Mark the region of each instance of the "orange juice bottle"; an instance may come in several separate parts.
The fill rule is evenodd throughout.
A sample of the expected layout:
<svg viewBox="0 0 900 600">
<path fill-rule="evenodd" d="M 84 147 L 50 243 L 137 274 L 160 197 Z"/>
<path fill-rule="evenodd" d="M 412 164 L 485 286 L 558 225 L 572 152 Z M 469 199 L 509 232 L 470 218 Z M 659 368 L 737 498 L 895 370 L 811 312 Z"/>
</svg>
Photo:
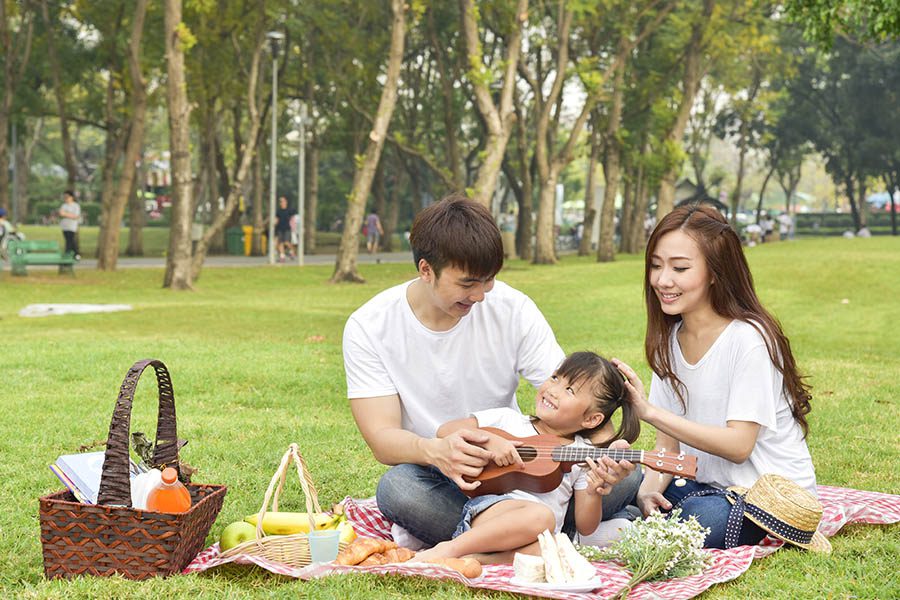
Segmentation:
<svg viewBox="0 0 900 600">
<path fill-rule="evenodd" d="M 177 472 L 173 467 L 168 467 L 163 470 L 160 483 L 148 492 L 146 503 L 146 510 L 154 512 L 167 513 L 179 513 L 188 511 L 192 505 L 189 491 L 177 478 Z"/>
</svg>

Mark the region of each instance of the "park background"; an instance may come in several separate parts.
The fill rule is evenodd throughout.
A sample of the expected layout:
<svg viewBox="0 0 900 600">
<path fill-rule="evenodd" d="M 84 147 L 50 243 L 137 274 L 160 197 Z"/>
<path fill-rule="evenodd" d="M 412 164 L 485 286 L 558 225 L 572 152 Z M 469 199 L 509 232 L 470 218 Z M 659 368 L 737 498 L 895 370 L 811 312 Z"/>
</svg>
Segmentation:
<svg viewBox="0 0 900 600">
<path fill-rule="evenodd" d="M 341 577 L 302 585 L 243 568 L 137 584 L 110 578 L 48 583 L 42 579 L 36 497 L 60 487 L 47 467 L 57 456 L 104 438 L 120 380 L 135 359 L 160 357 L 172 371 L 185 459 L 201 468 L 197 479 L 230 486 L 226 504 L 207 541 L 213 542 L 226 524 L 257 510 L 274 465 L 288 443 L 296 440 L 310 462 L 324 502 L 371 495 L 383 467 L 374 461 L 351 421 L 345 398 L 339 334 L 349 313 L 380 290 L 415 276 L 412 263 L 363 265 L 362 221 L 374 208 L 387 231 L 381 251 L 401 251 L 414 214 L 450 191 L 463 191 L 492 210 L 503 230 L 510 258 L 500 277 L 534 297 L 567 351 L 589 348 L 630 361 L 650 380 L 643 358 L 642 252 L 649 224 L 681 201 L 715 204 L 749 242 L 746 227 L 785 211 L 796 229 L 746 249 L 761 295 L 782 322 L 814 391 L 810 444 L 821 484 L 899 493 L 896 396 L 900 366 L 896 217 L 900 179 L 900 8 L 895 0 L 790 2 L 462 0 L 458 2 L 231 0 L 0 0 L 0 205 L 28 240 L 62 240 L 55 219 L 64 189 L 73 189 L 83 209 L 83 261 L 73 278 L 32 267 L 23 279 L 0 272 L 0 319 L 7 342 L 0 384 L 9 414 L 0 425 L 2 452 L 0 583 L 8 595 L 33 597 L 244 596 L 380 597 L 487 596 L 452 585 L 403 578 Z M 755 564 L 739 581 L 714 588 L 708 596 L 895 597 L 898 529 L 854 526 L 837 537 L 831 558 L 786 550 Z M 304 255 L 326 255 L 331 265 L 203 269 L 209 254 L 242 253 L 245 231 L 250 255 L 265 256 L 269 211 L 280 194 L 302 213 Z M 47 302 L 131 303 L 133 312 L 34 319 L 16 316 L 27 304 Z M 133 427 L 152 432 L 155 391 L 147 381 L 140 388 Z M 157 266 L 138 270 L 120 268 L 128 256 L 155 257 Z M 531 390 L 521 387 L 519 404 L 530 409 Z M 652 444 L 653 431 L 646 427 L 640 443 Z"/>
</svg>

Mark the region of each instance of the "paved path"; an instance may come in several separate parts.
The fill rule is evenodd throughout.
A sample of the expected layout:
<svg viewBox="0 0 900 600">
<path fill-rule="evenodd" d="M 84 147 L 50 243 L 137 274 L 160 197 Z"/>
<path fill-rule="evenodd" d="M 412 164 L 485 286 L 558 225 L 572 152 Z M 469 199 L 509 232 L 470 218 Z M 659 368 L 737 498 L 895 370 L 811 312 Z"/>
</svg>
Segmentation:
<svg viewBox="0 0 900 600">
<path fill-rule="evenodd" d="M 254 257 L 223 255 L 206 256 L 204 263 L 204 268 L 226 267 L 269 267 L 268 257 Z M 357 259 L 358 264 L 389 263 L 400 263 L 407 262 L 412 266 L 413 261 L 412 252 L 405 252 L 379 253 L 374 254 L 360 253 Z M 143 268 L 165 268 L 165 258 L 149 258 L 119 257 L 117 264 L 117 269 Z M 305 255 L 305 265 L 334 265 L 336 258 L 336 254 Z M 80 269 L 95 269 L 97 265 L 97 260 L 92 258 L 84 258 L 76 266 L 76 272 Z M 56 270 L 57 266 L 41 266 L 29 265 L 28 270 Z M 296 259 L 282 263 L 275 262 L 275 267 L 283 267 L 298 266 Z M 6 266 L 0 263 L 0 267 Z"/>
</svg>

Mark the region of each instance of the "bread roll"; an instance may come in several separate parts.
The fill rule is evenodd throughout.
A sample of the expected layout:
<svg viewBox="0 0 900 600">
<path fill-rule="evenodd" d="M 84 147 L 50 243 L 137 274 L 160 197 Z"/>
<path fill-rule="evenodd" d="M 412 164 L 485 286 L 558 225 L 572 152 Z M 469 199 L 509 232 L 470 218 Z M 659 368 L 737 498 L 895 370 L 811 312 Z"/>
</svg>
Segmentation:
<svg viewBox="0 0 900 600">
<path fill-rule="evenodd" d="M 440 558 L 427 561 L 429 563 L 442 565 L 450 568 L 460 573 L 464 576 L 470 579 L 479 577 L 482 573 L 482 566 L 476 559 L 467 557 L 468 558 Z"/>
</svg>

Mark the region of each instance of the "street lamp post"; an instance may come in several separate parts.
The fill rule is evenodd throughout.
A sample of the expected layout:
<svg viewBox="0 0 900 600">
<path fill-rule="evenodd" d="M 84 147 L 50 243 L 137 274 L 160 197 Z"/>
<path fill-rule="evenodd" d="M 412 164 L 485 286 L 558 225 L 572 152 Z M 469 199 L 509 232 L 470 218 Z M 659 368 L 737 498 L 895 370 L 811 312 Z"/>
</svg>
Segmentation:
<svg viewBox="0 0 900 600">
<path fill-rule="evenodd" d="M 272 117 L 271 140 L 270 181 L 270 196 L 269 219 L 268 236 L 269 264 L 275 264 L 275 223 L 277 172 L 277 94 L 278 72 L 277 63 L 280 47 L 280 43 L 284 38 L 284 33 L 273 31 L 267 33 L 272 57 L 272 100 L 271 107 Z"/>
<path fill-rule="evenodd" d="M 307 112 L 307 106 L 305 102 L 301 102 L 300 113 L 298 125 L 299 135 L 298 174 L 298 266 L 304 266 L 305 250 L 305 152 Z"/>
</svg>

